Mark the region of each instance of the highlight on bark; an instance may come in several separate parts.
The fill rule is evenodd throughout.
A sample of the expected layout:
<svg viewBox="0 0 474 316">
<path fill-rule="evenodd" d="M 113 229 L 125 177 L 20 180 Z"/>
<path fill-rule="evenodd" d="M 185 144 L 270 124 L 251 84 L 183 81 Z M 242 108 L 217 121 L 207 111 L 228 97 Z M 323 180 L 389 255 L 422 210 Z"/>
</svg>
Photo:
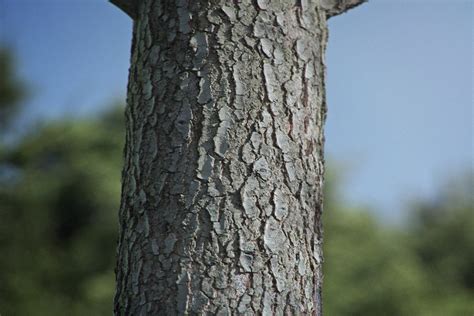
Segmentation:
<svg viewBox="0 0 474 316">
<path fill-rule="evenodd" d="M 126 140 L 119 221 L 120 225 L 116 274 L 115 315 L 243 314 L 247 315 L 304 314 L 322 315 L 322 189 L 324 174 L 324 124 L 326 115 L 324 58 L 327 40 L 327 18 L 356 5 L 354 0 L 327 1 L 290 0 L 268 1 L 110 0 L 134 19 L 132 50 L 126 109 Z"/>
</svg>

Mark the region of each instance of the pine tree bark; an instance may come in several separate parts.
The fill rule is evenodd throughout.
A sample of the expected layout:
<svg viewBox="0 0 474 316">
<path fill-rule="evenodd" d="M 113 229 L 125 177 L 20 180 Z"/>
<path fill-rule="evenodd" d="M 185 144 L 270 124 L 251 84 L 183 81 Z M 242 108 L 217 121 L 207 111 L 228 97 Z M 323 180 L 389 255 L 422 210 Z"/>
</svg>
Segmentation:
<svg viewBox="0 0 474 316">
<path fill-rule="evenodd" d="M 321 314 L 322 254 L 322 231 L 321 227 L 324 135 L 323 129 L 326 112 L 324 81 L 325 74 L 324 55 L 327 38 L 326 20 L 334 6 L 316 1 L 215 1 L 115 0 L 134 20 L 132 52 L 126 111 L 127 125 L 118 251 L 115 315 L 180 315 L 189 314 L 246 315 Z"/>
</svg>

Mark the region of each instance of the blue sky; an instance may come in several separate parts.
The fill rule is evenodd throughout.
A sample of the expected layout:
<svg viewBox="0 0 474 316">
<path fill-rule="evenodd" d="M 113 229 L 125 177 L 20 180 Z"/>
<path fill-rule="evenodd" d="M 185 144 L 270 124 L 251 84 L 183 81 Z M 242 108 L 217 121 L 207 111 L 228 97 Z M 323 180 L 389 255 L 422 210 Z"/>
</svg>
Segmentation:
<svg viewBox="0 0 474 316">
<path fill-rule="evenodd" d="M 326 153 L 329 160 L 337 161 L 345 180 L 342 192 L 349 202 L 366 205 L 385 218 L 392 219 L 399 217 L 405 204 L 417 198 L 434 196 L 450 177 L 472 170 L 473 148 L 472 136 L 473 56 L 473 8 L 471 0 L 372 0 L 367 4 L 330 20 L 330 39 L 327 54 L 327 86 L 329 111 L 326 132 Z M 131 20 L 106 1 L 96 0 L 0 0 L 0 41 L 8 43 L 16 52 L 21 76 L 29 82 L 33 97 L 27 102 L 24 121 L 80 115 L 94 115 L 113 101 L 124 97 L 128 73 L 131 31 Z"/>
</svg>

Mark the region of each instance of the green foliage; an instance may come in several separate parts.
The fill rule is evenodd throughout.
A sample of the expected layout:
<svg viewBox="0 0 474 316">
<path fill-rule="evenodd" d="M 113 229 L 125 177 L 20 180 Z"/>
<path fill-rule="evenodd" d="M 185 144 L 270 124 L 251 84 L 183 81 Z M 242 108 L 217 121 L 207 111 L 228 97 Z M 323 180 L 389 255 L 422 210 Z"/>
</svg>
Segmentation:
<svg viewBox="0 0 474 316">
<path fill-rule="evenodd" d="M 367 211 L 348 208 L 337 203 L 335 186 L 330 176 L 328 183 L 329 190 L 326 194 L 327 205 L 324 216 L 325 232 L 325 281 L 324 289 L 325 311 L 327 315 L 424 315 L 429 316 L 470 315 L 474 314 L 474 281 L 473 277 L 474 257 L 474 217 L 472 211 L 472 175 L 469 181 L 463 181 L 453 195 L 441 192 L 437 202 L 425 201 L 413 209 L 407 225 L 402 229 L 391 228 L 379 223 Z"/>
<path fill-rule="evenodd" d="M 120 192 L 120 175 L 124 128 L 114 112 L 99 121 L 69 121 L 53 123 L 35 131 L 16 146 L 3 152 L 0 164 L 0 213 L 0 248 L 2 252 L 0 263 L 0 311 L 6 315 L 98 315 L 111 314 L 114 279 L 113 271 L 117 229 L 117 215 Z"/>
<path fill-rule="evenodd" d="M 409 241 L 416 256 L 420 261 L 427 276 L 437 276 L 428 278 L 426 282 L 427 293 L 424 303 L 424 315 L 474 315 L 474 241 L 473 182 L 473 174 L 469 174 L 446 186 L 446 190 L 439 195 L 437 200 L 420 202 L 415 209 L 415 215 L 412 219 L 410 229 L 413 233 Z"/>
<path fill-rule="evenodd" d="M 400 242 L 401 237 L 394 232 L 386 231 L 381 228 L 368 213 L 360 211 L 335 210 L 326 216 L 325 237 L 325 302 L 326 314 L 331 315 L 411 315 L 416 304 L 416 297 L 419 297 L 423 280 L 416 262 L 409 251 Z"/>
</svg>

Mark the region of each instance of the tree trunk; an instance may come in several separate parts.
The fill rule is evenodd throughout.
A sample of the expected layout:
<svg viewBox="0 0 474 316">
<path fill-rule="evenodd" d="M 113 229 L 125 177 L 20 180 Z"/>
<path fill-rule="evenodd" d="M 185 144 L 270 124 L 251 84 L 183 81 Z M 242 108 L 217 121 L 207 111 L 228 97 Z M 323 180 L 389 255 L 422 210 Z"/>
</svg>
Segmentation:
<svg viewBox="0 0 474 316">
<path fill-rule="evenodd" d="M 135 19 L 126 113 L 127 127 L 120 220 L 115 307 L 115 315 L 243 314 L 248 315 L 321 314 L 322 246 L 321 212 L 324 165 L 323 150 L 323 127 L 326 114 L 324 82 L 324 55 L 327 38 L 328 5 L 315 1 L 189 1 L 141 0 L 117 0 L 115 4 L 127 3 L 127 13 Z"/>
</svg>

